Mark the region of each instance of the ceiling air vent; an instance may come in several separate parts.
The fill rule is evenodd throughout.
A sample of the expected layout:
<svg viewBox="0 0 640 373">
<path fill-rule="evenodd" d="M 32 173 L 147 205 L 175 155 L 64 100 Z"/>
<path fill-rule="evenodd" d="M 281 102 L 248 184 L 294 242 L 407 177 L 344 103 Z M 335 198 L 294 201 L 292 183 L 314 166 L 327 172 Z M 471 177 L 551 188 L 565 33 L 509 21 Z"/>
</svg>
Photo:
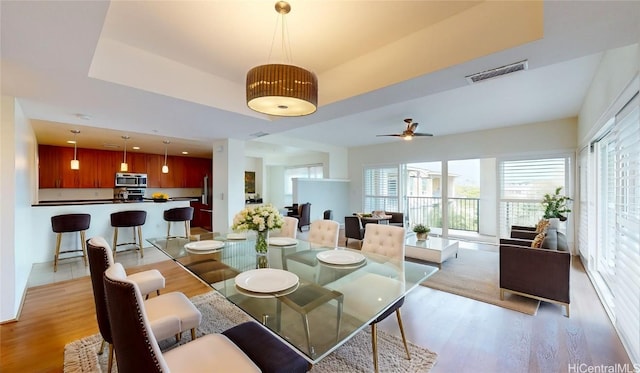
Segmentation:
<svg viewBox="0 0 640 373">
<path fill-rule="evenodd" d="M 256 137 L 257 138 L 262 137 L 270 134 L 268 133 L 267 133 L 260 131 L 262 132 L 259 132 L 253 133 L 248 136 L 252 137 Z"/>
<path fill-rule="evenodd" d="M 519 62 L 478 73 L 470 75 L 465 77 L 469 84 L 473 84 L 482 81 L 493 78 L 519 71 L 528 70 L 528 61 L 524 60 Z"/>
</svg>

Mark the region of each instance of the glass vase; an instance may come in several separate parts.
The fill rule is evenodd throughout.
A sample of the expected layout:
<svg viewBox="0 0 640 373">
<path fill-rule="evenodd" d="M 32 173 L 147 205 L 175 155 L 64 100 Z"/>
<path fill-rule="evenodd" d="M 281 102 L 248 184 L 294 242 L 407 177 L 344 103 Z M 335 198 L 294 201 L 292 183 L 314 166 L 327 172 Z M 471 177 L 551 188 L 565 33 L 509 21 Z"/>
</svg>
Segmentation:
<svg viewBox="0 0 640 373">
<path fill-rule="evenodd" d="M 259 254 L 265 255 L 267 254 L 268 246 L 268 237 L 269 233 L 268 229 L 263 231 L 256 231 L 257 233 L 255 247 L 256 253 Z"/>
</svg>

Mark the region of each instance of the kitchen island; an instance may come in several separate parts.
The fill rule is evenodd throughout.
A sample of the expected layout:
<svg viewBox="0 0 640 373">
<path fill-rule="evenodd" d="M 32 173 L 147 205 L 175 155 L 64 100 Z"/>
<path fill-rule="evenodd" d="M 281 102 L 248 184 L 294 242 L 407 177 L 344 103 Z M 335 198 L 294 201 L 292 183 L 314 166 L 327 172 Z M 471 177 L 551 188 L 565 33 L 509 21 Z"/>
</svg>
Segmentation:
<svg viewBox="0 0 640 373">
<path fill-rule="evenodd" d="M 51 225 L 51 217 L 62 214 L 87 213 L 91 215 L 91 222 L 86 234 L 87 239 L 96 236 L 103 236 L 111 245 L 113 238 L 113 227 L 111 227 L 110 218 L 111 213 L 129 210 L 143 210 L 147 212 L 146 222 L 142 227 L 142 237 L 160 237 L 166 235 L 167 229 L 167 223 L 163 217 L 164 211 L 171 208 L 180 207 L 188 207 L 193 198 L 175 198 L 164 202 L 158 203 L 151 200 L 131 201 L 126 202 L 113 200 L 55 201 L 36 204 L 31 206 L 33 227 L 31 241 L 31 256 L 33 263 L 52 262 L 54 258 L 56 237 Z M 62 243 L 63 248 L 73 247 L 78 249 L 80 244 L 79 233 L 71 234 L 63 234 Z M 119 242 L 131 242 L 133 238 L 131 229 L 119 229 Z M 175 225 L 172 229 L 177 234 L 184 234 L 180 230 L 180 225 Z"/>
</svg>

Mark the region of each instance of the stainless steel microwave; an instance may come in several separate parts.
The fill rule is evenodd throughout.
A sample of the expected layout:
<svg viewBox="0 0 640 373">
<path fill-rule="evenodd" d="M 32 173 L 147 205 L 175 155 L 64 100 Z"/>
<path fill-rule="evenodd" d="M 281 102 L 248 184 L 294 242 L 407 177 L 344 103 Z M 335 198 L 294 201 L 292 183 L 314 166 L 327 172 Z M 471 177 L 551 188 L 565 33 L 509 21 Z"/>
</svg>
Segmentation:
<svg viewBox="0 0 640 373">
<path fill-rule="evenodd" d="M 118 173 L 116 173 L 115 182 L 115 187 L 138 187 L 138 188 L 147 186 L 147 174 Z"/>
</svg>

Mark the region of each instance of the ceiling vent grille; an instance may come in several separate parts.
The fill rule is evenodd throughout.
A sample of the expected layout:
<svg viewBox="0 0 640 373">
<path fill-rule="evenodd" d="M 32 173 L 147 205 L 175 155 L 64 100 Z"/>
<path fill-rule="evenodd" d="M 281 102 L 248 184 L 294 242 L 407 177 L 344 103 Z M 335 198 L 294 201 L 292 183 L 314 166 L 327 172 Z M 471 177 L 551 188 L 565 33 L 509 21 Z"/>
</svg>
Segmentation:
<svg viewBox="0 0 640 373">
<path fill-rule="evenodd" d="M 262 131 L 260 132 L 253 133 L 248 136 L 252 137 L 256 137 L 257 138 L 269 135 L 269 133 L 263 132 Z"/>
<path fill-rule="evenodd" d="M 467 76 L 465 77 L 468 83 L 471 84 L 477 83 L 485 80 L 501 76 L 519 71 L 528 70 L 528 60 L 524 60 L 512 64 L 496 68 Z"/>
</svg>

